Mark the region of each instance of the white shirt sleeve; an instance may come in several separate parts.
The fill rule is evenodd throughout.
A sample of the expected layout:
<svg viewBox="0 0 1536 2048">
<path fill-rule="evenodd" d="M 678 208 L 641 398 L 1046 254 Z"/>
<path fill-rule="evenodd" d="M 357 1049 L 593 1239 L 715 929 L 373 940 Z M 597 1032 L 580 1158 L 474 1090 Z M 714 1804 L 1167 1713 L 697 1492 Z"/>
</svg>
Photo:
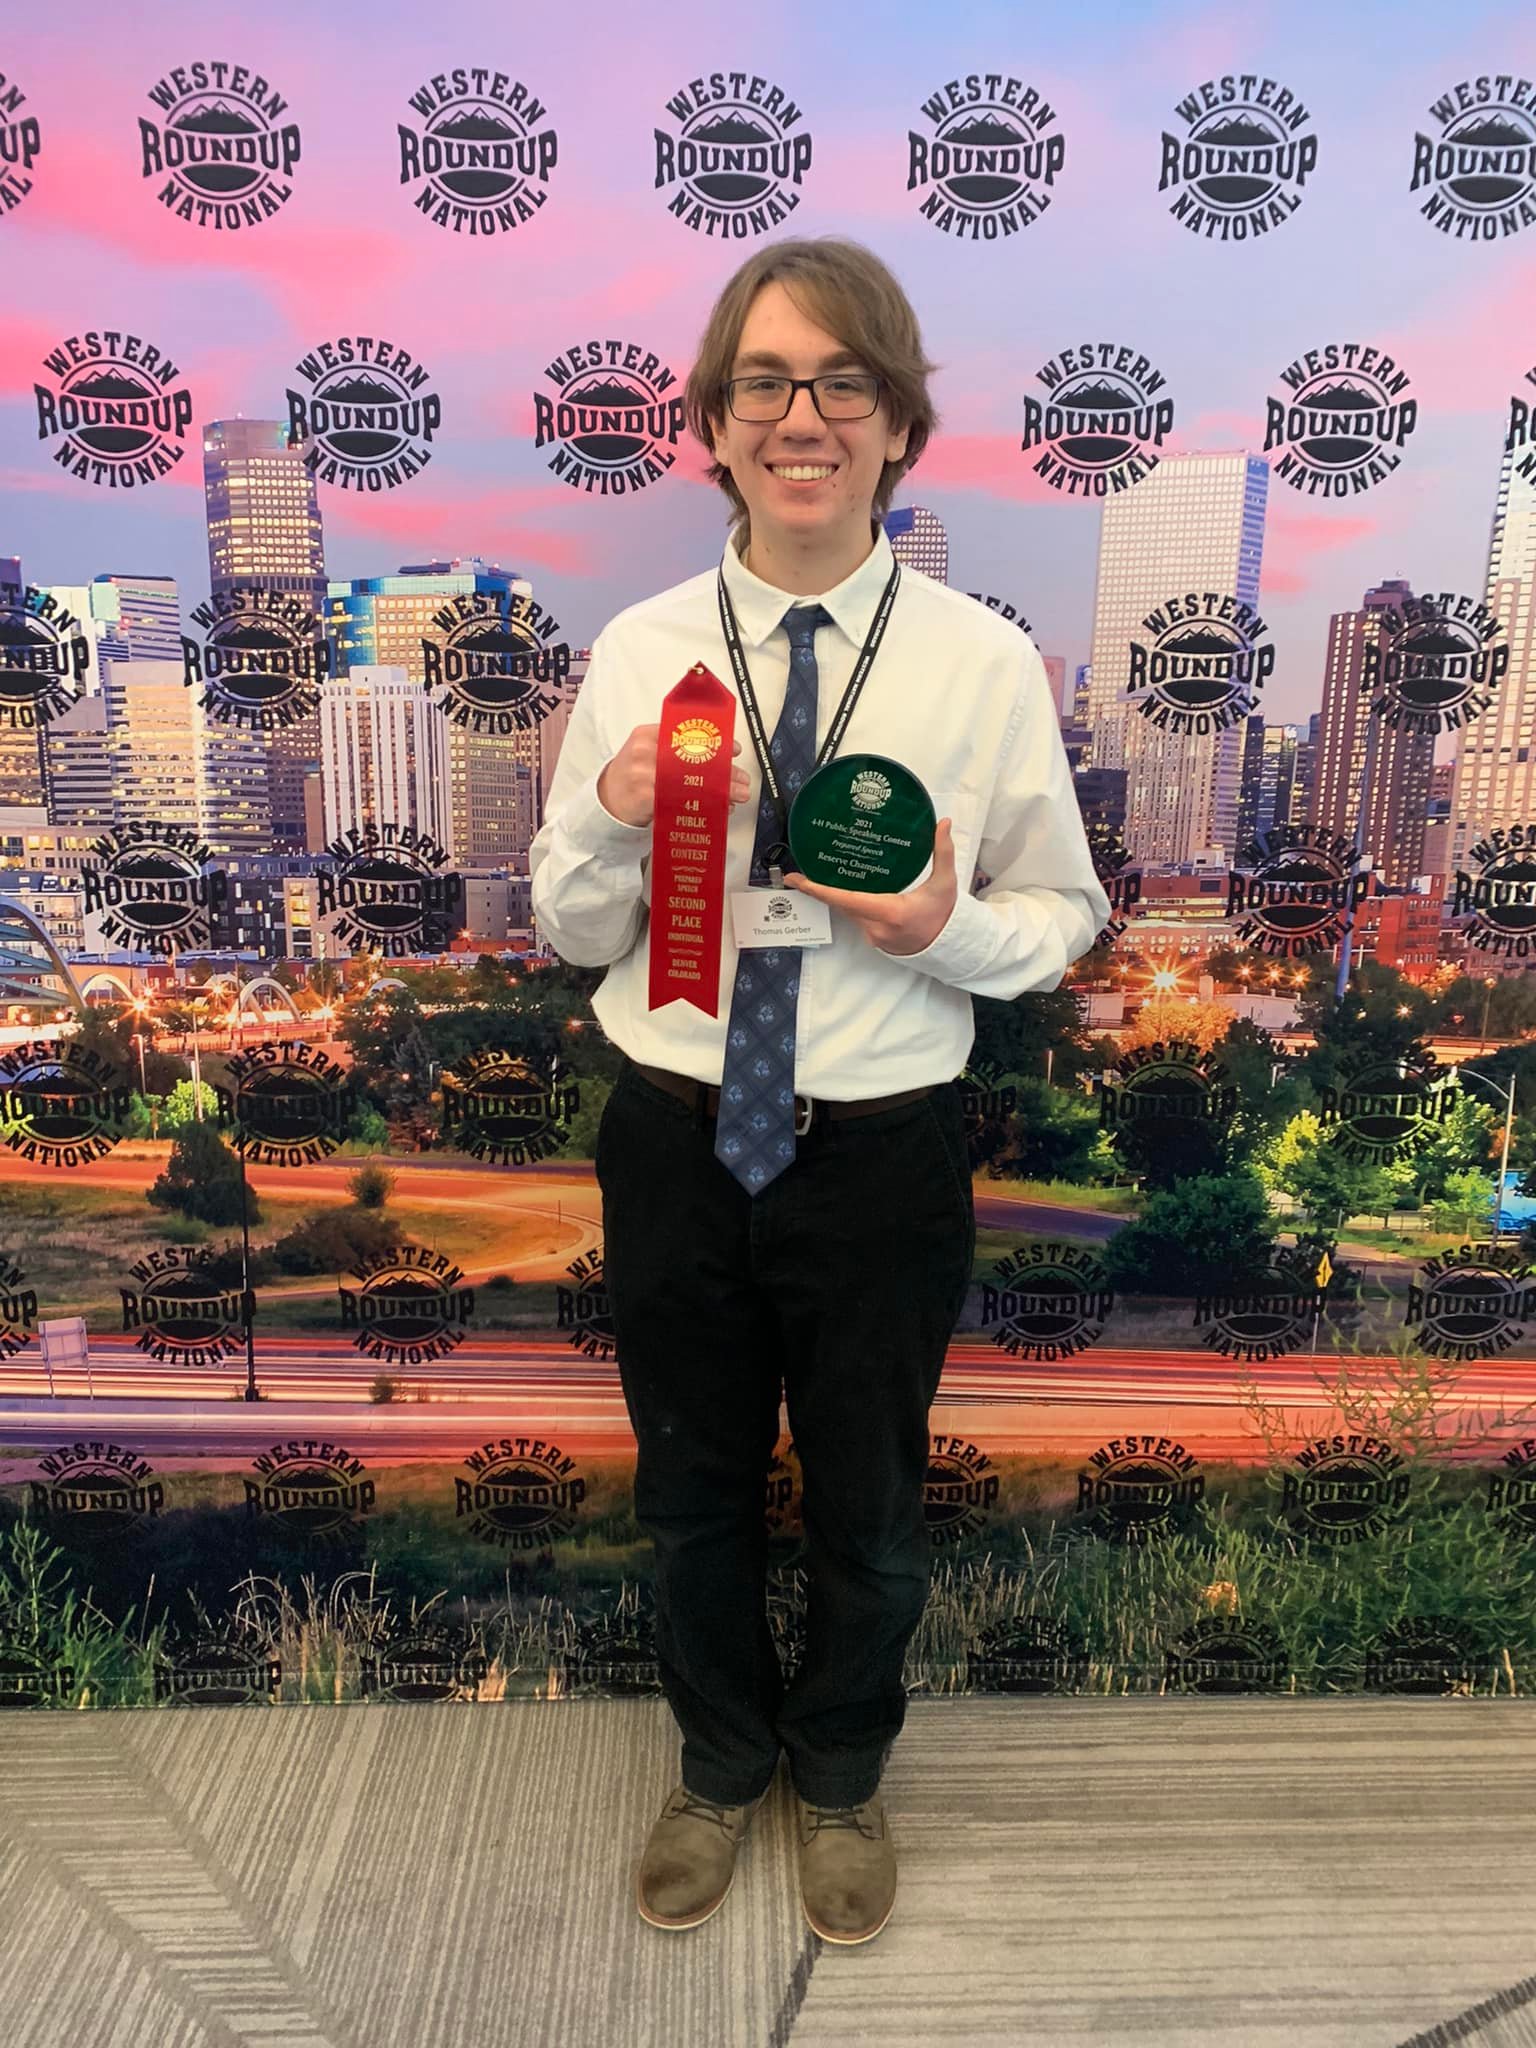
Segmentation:
<svg viewBox="0 0 1536 2048">
<path fill-rule="evenodd" d="M 960 892 L 948 921 L 931 943 L 917 953 L 891 956 L 905 965 L 972 994 L 1007 1000 L 1026 992 L 1056 990 L 1073 961 L 1089 950 L 1110 917 L 1110 903 L 1093 865 L 1044 666 L 1037 656 L 1026 664 L 1019 704 L 977 848 L 977 865 L 992 879 L 979 896 Z"/>
<path fill-rule="evenodd" d="M 645 914 L 642 895 L 652 844 L 652 825 L 631 826 L 611 816 L 596 794 L 599 775 L 628 734 L 610 735 L 605 726 L 605 681 L 611 657 L 601 632 L 593 644 L 588 669 L 573 706 L 547 800 L 545 818 L 529 849 L 530 901 L 540 932 L 568 964 L 605 967 L 624 957 L 633 947 Z"/>
</svg>

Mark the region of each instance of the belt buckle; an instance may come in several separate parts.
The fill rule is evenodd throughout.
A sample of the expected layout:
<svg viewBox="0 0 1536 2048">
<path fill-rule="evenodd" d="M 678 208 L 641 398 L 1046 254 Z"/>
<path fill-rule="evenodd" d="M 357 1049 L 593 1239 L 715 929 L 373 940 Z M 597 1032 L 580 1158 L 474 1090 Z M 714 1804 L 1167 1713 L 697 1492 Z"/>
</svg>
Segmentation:
<svg viewBox="0 0 1536 2048">
<path fill-rule="evenodd" d="M 795 1116 L 794 1131 L 797 1138 L 809 1135 L 816 1105 L 813 1100 L 797 1094 L 794 1099 L 795 1107 Z"/>
</svg>

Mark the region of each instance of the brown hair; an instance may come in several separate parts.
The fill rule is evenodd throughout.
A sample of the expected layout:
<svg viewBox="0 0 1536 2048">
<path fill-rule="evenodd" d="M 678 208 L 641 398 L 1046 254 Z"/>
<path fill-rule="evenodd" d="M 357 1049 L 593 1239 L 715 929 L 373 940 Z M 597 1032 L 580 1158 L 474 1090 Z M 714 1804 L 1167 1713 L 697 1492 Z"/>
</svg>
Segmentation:
<svg viewBox="0 0 1536 2048">
<path fill-rule="evenodd" d="M 711 313 L 685 388 L 685 412 L 689 427 L 713 456 L 712 420 L 724 420 L 725 390 L 750 305 L 763 285 L 779 280 L 799 310 L 860 356 L 883 381 L 881 399 L 894 432 L 909 427 L 906 453 L 899 461 L 885 463 L 873 498 L 873 516 L 883 519 L 900 478 L 915 465 L 938 422 L 926 381 L 940 366 L 926 359 L 916 314 L 895 275 L 872 251 L 846 237 L 784 239 L 764 246 L 740 266 L 722 290 Z M 747 507 L 727 467 L 712 459 L 707 476 L 724 491 L 738 520 L 746 520 Z"/>
</svg>

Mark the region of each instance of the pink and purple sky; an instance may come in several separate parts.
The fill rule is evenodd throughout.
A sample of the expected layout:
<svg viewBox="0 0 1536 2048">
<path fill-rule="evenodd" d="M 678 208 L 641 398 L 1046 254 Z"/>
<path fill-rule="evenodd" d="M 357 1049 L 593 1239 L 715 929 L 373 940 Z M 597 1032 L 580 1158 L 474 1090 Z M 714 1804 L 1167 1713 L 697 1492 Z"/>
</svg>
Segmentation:
<svg viewBox="0 0 1536 2048">
<path fill-rule="evenodd" d="M 32 386 L 46 352 L 85 328 L 125 328 L 175 356 L 194 394 L 196 417 L 278 416 L 297 356 L 345 331 L 390 337 L 425 363 L 444 402 L 444 424 L 430 468 L 401 488 L 371 497 L 320 487 L 331 576 L 390 574 L 400 563 L 475 552 L 528 575 L 573 644 L 587 644 L 614 611 L 711 564 L 723 543 L 726 507 L 691 443 L 669 476 L 636 496 L 605 500 L 560 483 L 533 442 L 532 395 L 554 355 L 590 338 L 640 342 L 684 377 L 714 294 L 755 243 L 713 240 L 670 217 L 652 182 L 653 128 L 671 126 L 665 100 L 712 68 L 759 72 L 799 102 L 816 151 L 801 204 L 776 233 L 852 235 L 889 261 L 916 305 L 936 377 L 940 430 L 897 501 L 931 505 L 950 532 L 950 583 L 1013 601 L 1070 667 L 1088 655 L 1100 513 L 1043 485 L 1019 449 L 1023 400 L 1041 363 L 1073 342 L 1131 342 L 1162 369 L 1179 411 L 1175 449 L 1260 449 L 1264 398 L 1296 355 L 1335 340 L 1381 345 L 1408 370 L 1421 422 L 1395 475 L 1347 503 L 1313 501 L 1272 479 L 1260 602 L 1280 657 L 1265 713 L 1301 722 L 1317 706 L 1327 618 L 1384 577 L 1481 594 L 1508 400 L 1536 359 L 1536 227 L 1492 244 L 1463 245 L 1429 227 L 1408 189 L 1413 137 L 1447 88 L 1481 72 L 1536 77 L 1536 23 L 1527 9 L 1402 6 L 1072 6 L 1020 15 L 1018 8 L 782 4 L 733 19 L 714 5 L 521 11 L 468 0 L 442 15 L 398 2 L 269 0 L 258 10 L 152 0 L 132 11 L 88 3 L 83 12 L 32 8 L 10 26 L 2 62 L 44 139 L 31 193 L 0 222 L 9 257 L 0 321 L 0 554 L 19 552 L 31 581 L 76 582 L 106 570 L 176 574 L 188 605 L 206 592 L 200 455 L 193 441 L 177 475 L 127 495 L 64 476 L 39 445 Z M 137 120 L 158 77 L 201 56 L 251 65 L 286 97 L 305 144 L 289 204 L 260 227 L 215 232 L 173 219 L 139 171 Z M 400 185 L 396 124 L 424 79 L 455 64 L 490 64 L 523 81 L 548 107 L 561 150 L 545 207 L 513 231 L 483 240 L 447 232 L 416 214 Z M 1253 71 L 1285 83 L 1307 103 L 1319 142 L 1318 168 L 1293 219 L 1248 246 L 1204 242 L 1173 220 L 1156 188 L 1160 134 L 1191 89 L 1224 71 Z M 907 129 L 926 128 L 919 103 L 967 70 L 1008 72 L 1045 92 L 1067 146 L 1053 205 L 1024 232 L 988 245 L 954 239 L 920 217 L 905 187 Z"/>
</svg>

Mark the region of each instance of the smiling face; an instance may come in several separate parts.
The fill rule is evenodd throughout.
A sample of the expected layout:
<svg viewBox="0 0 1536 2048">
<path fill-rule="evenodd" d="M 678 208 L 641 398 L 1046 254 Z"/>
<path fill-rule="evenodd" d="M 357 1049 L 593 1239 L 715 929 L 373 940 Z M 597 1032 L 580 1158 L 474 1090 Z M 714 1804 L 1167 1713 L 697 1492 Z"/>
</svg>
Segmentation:
<svg viewBox="0 0 1536 2048">
<path fill-rule="evenodd" d="M 869 550 L 873 497 L 886 462 L 900 460 L 906 450 L 908 431 L 891 432 L 888 395 L 883 391 L 874 414 L 860 420 L 823 420 L 808 390 L 798 390 L 788 415 L 778 422 L 746 422 L 726 413 L 713 421 L 715 459 L 728 468 L 749 513 L 754 568 L 772 561 L 823 562 L 847 574 Z M 755 371 L 806 378 L 841 369 L 869 372 L 872 367 L 798 309 L 782 283 L 774 279 L 762 287 L 749 308 L 729 375 L 735 377 Z M 784 470 L 819 472 L 809 476 L 785 475 Z"/>
</svg>

